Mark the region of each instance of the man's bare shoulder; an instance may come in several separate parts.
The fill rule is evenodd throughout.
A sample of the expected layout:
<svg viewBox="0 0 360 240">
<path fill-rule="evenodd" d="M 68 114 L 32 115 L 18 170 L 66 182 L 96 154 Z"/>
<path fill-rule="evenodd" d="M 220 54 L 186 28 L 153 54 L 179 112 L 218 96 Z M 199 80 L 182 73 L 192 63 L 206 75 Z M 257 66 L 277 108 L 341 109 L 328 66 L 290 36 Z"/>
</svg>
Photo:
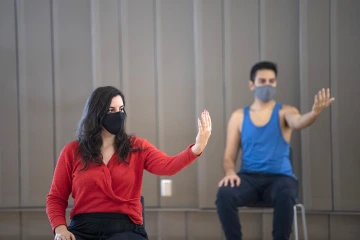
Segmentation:
<svg viewBox="0 0 360 240">
<path fill-rule="evenodd" d="M 300 111 L 295 107 L 291 105 L 285 104 L 283 104 L 282 107 L 281 111 L 285 113 L 296 112 Z"/>
<path fill-rule="evenodd" d="M 243 112 L 244 112 L 243 108 L 238 108 L 240 109 L 235 109 L 237 110 L 233 111 L 231 118 L 242 119 L 243 117 Z"/>
<path fill-rule="evenodd" d="M 240 131 L 242 125 L 243 119 L 243 109 L 241 108 L 234 110 L 229 120 L 228 129 L 231 129 L 231 131 Z"/>
</svg>

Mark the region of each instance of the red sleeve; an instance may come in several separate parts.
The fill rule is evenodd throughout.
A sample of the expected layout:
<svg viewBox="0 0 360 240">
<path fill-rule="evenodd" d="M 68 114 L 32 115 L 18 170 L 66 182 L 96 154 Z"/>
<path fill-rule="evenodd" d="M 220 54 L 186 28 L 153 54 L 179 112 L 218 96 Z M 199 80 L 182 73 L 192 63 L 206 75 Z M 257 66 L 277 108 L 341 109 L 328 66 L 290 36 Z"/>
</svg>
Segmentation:
<svg viewBox="0 0 360 240">
<path fill-rule="evenodd" d="M 46 212 L 52 228 L 53 232 L 57 226 L 62 225 L 66 225 L 65 211 L 68 205 L 68 201 L 72 186 L 72 164 L 74 156 L 74 148 L 73 144 L 65 146 L 61 152 L 57 162 L 50 190 L 47 196 L 46 207 Z"/>
<path fill-rule="evenodd" d="M 144 168 L 151 173 L 158 175 L 166 175 L 170 176 L 175 174 L 179 172 L 186 167 L 193 163 L 201 154 L 197 156 L 192 152 L 191 148 L 194 144 L 189 145 L 185 150 L 174 156 L 169 156 L 165 153 L 159 150 L 149 142 L 146 140 L 143 141 L 143 146 L 145 153 L 145 163 Z"/>
</svg>

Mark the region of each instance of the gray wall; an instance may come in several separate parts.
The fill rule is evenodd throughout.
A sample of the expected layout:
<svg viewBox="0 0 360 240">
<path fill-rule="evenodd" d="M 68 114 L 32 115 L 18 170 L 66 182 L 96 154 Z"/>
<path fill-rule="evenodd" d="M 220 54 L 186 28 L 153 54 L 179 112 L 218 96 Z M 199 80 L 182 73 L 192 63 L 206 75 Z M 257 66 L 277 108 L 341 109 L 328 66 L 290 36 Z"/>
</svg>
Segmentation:
<svg viewBox="0 0 360 240">
<path fill-rule="evenodd" d="M 263 59 L 276 61 L 279 66 L 279 101 L 297 106 L 303 113 L 311 109 L 314 95 L 321 87 L 330 87 L 336 100 L 330 109 L 326 109 L 311 128 L 294 134 L 292 141 L 295 155 L 294 169 L 301 182 L 301 198 L 308 211 L 308 224 L 310 239 L 358 239 L 360 235 L 360 211 L 359 164 L 360 148 L 355 144 L 360 137 L 359 127 L 360 113 L 358 99 L 360 84 L 358 79 L 360 30 L 360 0 L 115 0 L 0 0 L 0 7 L 0 141 L 0 239 L 51 239 L 51 231 L 45 212 L 45 202 L 59 152 L 66 143 L 74 139 L 74 130 L 87 97 L 96 86 L 113 85 L 122 89 L 127 97 L 128 130 L 148 139 L 159 148 L 170 154 L 178 153 L 194 140 L 196 135 L 196 118 L 204 107 L 210 111 L 214 128 L 207 149 L 197 162 L 172 178 L 174 196 L 165 198 L 159 195 L 159 182 L 161 178 L 145 173 L 143 192 L 146 199 L 146 223 L 151 239 L 223 239 L 214 206 L 217 183 L 222 176 L 221 164 L 225 141 L 225 127 L 232 111 L 250 103 L 253 97 L 247 86 L 249 68 L 255 62 Z M 272 214 L 270 210 L 240 210 L 246 239 L 271 239 Z"/>
</svg>

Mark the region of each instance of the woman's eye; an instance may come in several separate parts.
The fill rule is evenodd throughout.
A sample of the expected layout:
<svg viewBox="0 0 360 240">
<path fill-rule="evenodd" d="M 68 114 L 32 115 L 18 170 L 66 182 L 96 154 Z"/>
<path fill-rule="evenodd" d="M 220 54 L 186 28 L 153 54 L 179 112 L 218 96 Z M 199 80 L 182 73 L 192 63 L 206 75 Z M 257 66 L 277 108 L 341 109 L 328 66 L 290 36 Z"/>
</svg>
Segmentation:
<svg viewBox="0 0 360 240">
<path fill-rule="evenodd" d="M 108 113 L 113 113 L 118 112 L 114 109 L 109 109 Z M 125 110 L 126 109 L 122 108 L 118 111 L 121 112 L 125 112 Z"/>
</svg>

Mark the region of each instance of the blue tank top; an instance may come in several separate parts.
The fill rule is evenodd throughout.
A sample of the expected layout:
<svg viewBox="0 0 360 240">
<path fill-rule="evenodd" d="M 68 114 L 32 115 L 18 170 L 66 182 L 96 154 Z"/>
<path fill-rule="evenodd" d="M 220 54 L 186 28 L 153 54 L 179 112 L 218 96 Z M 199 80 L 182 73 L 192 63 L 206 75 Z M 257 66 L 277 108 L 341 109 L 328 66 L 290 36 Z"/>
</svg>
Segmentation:
<svg viewBox="0 0 360 240">
<path fill-rule="evenodd" d="M 244 117 L 241 132 L 242 163 L 240 170 L 241 173 L 263 173 L 287 175 L 296 179 L 296 177 L 293 172 L 291 163 L 289 158 L 290 150 L 290 145 L 283 137 L 280 125 L 279 111 L 282 107 L 281 103 L 276 103 L 269 121 L 266 125 L 259 127 L 254 125 L 250 118 L 250 107 L 248 106 L 244 108 Z"/>
</svg>

